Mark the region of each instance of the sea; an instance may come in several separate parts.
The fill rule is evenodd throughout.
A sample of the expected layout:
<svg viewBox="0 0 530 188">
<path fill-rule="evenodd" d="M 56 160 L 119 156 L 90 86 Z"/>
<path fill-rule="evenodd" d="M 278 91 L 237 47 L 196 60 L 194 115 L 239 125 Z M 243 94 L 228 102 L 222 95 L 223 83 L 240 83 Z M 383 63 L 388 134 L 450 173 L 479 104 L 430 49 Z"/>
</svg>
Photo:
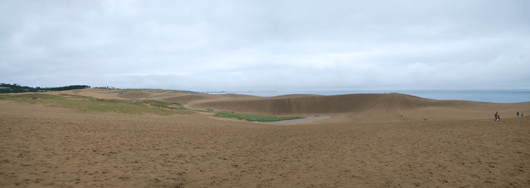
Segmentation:
<svg viewBox="0 0 530 188">
<path fill-rule="evenodd" d="M 483 102 L 504 103 L 511 103 L 530 102 L 530 89 L 525 90 L 369 90 L 347 91 L 240 91 L 206 92 L 210 94 L 235 94 L 250 95 L 264 97 L 270 97 L 294 94 L 306 94 L 329 95 L 358 94 L 372 94 L 395 93 L 406 94 L 426 98 L 440 100 L 462 100 Z"/>
</svg>

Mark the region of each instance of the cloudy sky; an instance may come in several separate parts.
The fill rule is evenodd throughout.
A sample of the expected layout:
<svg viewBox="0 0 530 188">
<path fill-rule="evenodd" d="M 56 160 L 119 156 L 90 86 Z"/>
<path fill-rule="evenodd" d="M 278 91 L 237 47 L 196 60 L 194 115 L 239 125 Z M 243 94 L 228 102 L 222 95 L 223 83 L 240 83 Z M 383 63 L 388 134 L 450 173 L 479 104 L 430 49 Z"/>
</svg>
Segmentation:
<svg viewBox="0 0 530 188">
<path fill-rule="evenodd" d="M 285 91 L 327 91 L 382 89 L 530 89 L 530 0 L 489 0 L 357 1 L 352 0 L 334 1 L 286 0 L 240 1 L 136 1 L 58 0 L 42 1 L 0 0 L 0 82 L 32 86 L 50 87 L 81 84 L 93 86 L 112 86 L 120 88 L 155 88 L 203 91 L 221 90 L 232 91 L 266 90 Z"/>
</svg>

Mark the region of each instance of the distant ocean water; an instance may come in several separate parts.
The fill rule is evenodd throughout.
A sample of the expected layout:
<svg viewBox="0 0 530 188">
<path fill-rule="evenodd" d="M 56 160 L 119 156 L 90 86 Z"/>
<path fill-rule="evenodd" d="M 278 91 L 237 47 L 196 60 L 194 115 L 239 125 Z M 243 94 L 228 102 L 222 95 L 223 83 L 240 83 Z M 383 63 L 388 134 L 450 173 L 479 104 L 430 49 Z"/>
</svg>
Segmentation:
<svg viewBox="0 0 530 188">
<path fill-rule="evenodd" d="M 293 94 L 306 94 L 329 95 L 358 94 L 365 93 L 377 94 L 386 93 L 398 93 L 411 95 L 425 98 L 441 100 L 463 100 L 484 102 L 505 103 L 509 103 L 530 102 L 530 90 L 363 90 L 361 91 L 281 91 L 258 91 L 236 92 L 226 92 L 222 93 L 210 92 L 212 94 L 223 94 L 228 93 L 250 95 L 264 97 L 270 97 Z"/>
</svg>

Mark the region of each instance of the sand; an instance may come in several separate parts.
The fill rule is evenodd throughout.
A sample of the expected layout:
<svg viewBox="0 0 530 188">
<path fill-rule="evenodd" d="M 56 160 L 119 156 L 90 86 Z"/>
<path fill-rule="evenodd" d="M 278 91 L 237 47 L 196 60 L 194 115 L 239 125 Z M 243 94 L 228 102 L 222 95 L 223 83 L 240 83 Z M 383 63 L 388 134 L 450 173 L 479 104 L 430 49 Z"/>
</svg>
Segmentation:
<svg viewBox="0 0 530 188">
<path fill-rule="evenodd" d="M 530 112 L 530 103 L 506 104 L 480 103 L 465 101 L 440 101 L 424 99 L 403 95 L 351 95 L 330 97 L 301 95 L 285 97 L 264 98 L 232 95 L 216 96 L 201 94 L 186 94 L 163 91 L 145 91 L 146 94 L 123 96 L 111 90 L 88 89 L 76 94 L 108 99 L 147 98 L 162 100 L 180 100 L 183 105 L 240 111 L 275 113 L 285 110 L 278 115 L 308 114 L 312 116 L 332 116 L 324 120 L 303 122 L 298 124 L 266 124 L 241 121 L 227 121 L 209 117 L 207 113 L 168 116 L 86 112 L 79 110 L 35 104 L 0 101 L 0 187 L 530 187 L 530 118 L 515 117 L 516 111 Z M 493 122 L 494 111 L 499 111 L 503 119 L 499 122 Z M 355 101 L 348 105 L 339 102 L 343 99 Z M 310 106 L 330 109 L 304 109 Z M 289 107 L 284 107 L 281 102 L 289 103 Z"/>
</svg>

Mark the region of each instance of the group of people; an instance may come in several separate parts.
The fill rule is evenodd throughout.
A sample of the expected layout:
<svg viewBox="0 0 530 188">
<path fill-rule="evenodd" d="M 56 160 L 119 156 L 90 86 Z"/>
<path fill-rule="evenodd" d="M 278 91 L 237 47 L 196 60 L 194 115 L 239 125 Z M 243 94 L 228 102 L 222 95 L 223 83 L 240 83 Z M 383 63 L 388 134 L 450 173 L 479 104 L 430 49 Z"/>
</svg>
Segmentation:
<svg viewBox="0 0 530 188">
<path fill-rule="evenodd" d="M 495 114 L 495 121 L 500 121 L 500 116 L 497 111 Z M 519 112 L 517 111 L 516 115 L 519 117 Z M 520 113 L 521 117 L 523 117 L 523 112 Z"/>
</svg>

